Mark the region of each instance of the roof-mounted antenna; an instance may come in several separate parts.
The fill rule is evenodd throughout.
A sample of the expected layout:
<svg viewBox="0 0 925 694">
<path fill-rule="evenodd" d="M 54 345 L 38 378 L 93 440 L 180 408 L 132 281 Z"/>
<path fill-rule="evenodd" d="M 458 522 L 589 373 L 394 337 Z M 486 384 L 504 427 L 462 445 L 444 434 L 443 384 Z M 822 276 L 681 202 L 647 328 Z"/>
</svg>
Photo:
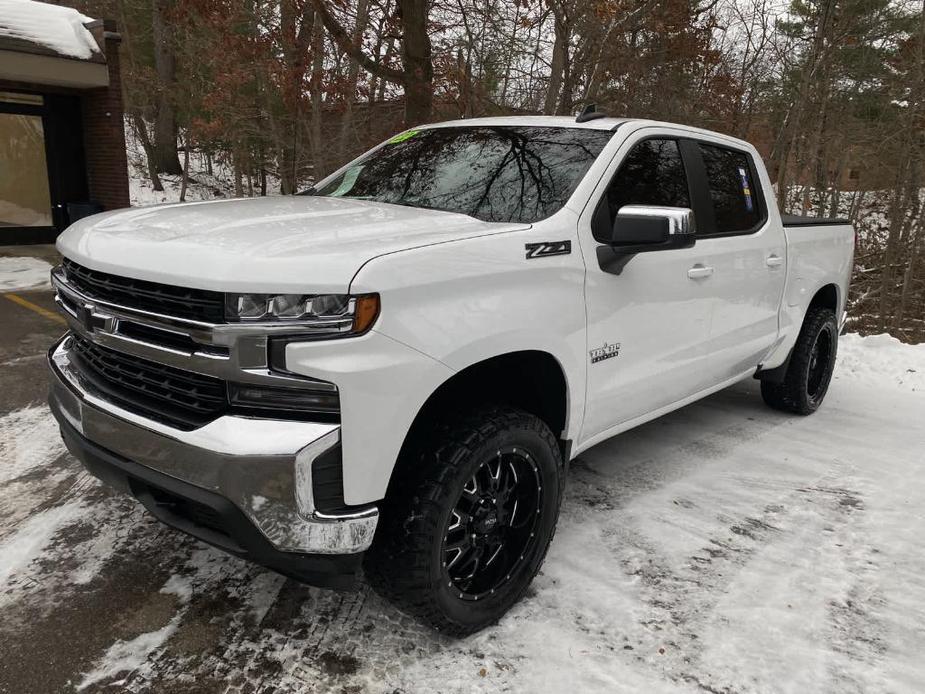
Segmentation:
<svg viewBox="0 0 925 694">
<path fill-rule="evenodd" d="M 602 112 L 598 112 L 596 105 L 592 103 L 586 105 L 575 119 L 575 123 L 582 123 L 606 117 L 606 114 Z"/>
</svg>

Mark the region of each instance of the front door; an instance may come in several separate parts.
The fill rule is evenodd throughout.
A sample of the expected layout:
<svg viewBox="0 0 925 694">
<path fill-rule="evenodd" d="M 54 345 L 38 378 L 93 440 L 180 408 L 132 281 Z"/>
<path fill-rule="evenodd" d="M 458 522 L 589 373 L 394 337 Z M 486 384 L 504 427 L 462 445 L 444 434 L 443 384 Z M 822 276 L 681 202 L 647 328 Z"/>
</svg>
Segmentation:
<svg viewBox="0 0 925 694">
<path fill-rule="evenodd" d="M 581 438 L 584 446 L 606 437 L 612 429 L 654 412 L 712 385 L 705 364 L 710 356 L 706 349 L 714 303 L 710 277 L 702 277 L 697 269 L 708 262 L 700 247 L 639 253 L 618 271 L 603 268 L 596 257 L 601 240 L 594 238 L 591 221 L 600 204 L 606 206 L 610 224 L 619 208 L 631 204 L 692 208 L 691 195 L 679 144 L 684 134 L 646 128 L 624 142 L 579 222 L 582 251 L 586 266 L 586 295 L 589 361 L 587 381 L 587 404 Z"/>
</svg>

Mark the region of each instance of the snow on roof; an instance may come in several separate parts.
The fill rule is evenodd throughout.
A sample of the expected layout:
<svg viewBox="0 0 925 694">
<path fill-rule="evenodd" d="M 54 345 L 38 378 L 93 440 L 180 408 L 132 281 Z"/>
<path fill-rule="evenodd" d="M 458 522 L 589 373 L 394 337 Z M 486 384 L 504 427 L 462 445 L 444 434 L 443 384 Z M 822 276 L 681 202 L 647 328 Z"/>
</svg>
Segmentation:
<svg viewBox="0 0 925 694">
<path fill-rule="evenodd" d="M 99 48 L 91 33 L 84 25 L 94 20 L 73 9 L 30 0 L 0 0 L 0 39 L 10 39 L 18 43 L 32 44 L 64 56 L 81 59 L 88 59 L 100 54 Z"/>
</svg>

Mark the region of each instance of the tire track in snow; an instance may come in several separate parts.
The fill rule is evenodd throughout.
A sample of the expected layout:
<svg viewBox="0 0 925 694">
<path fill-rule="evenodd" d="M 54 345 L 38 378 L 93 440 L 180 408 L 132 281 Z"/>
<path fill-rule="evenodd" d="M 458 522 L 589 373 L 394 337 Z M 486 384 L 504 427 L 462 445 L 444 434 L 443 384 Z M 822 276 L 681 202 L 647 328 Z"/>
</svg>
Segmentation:
<svg viewBox="0 0 925 694">
<path fill-rule="evenodd" d="M 639 578 L 641 598 L 649 607 L 639 620 L 644 632 L 638 643 L 643 654 L 659 653 L 658 657 L 639 655 L 676 682 L 690 684 L 707 691 L 735 691 L 707 671 L 699 672 L 696 666 L 701 652 L 699 626 L 737 574 L 746 570 L 751 558 L 762 551 L 768 543 L 787 541 L 787 522 L 793 522 L 793 514 L 808 505 L 823 505 L 822 515 L 838 528 L 846 525 L 845 510 L 860 510 L 864 506 L 853 492 L 833 486 L 850 474 L 850 466 L 836 461 L 807 487 L 795 487 L 777 480 L 754 479 L 748 487 L 760 493 L 753 502 L 764 502 L 750 513 L 716 514 L 718 526 L 704 545 L 680 563 L 664 556 L 658 545 L 649 541 L 644 529 L 634 529 L 631 516 L 618 512 L 619 517 L 608 523 L 604 540 L 629 576 Z M 647 490 L 682 478 L 692 470 L 729 458 L 739 447 L 754 444 L 775 427 L 740 425 L 713 431 L 668 453 L 670 467 L 653 466 L 648 459 L 649 481 L 640 486 Z M 838 649 L 838 639 L 844 640 L 851 657 L 868 661 L 879 652 L 883 642 L 869 634 L 873 626 L 868 614 L 849 598 L 845 604 L 833 603 L 830 610 L 837 623 L 832 649 Z M 640 485 L 633 484 L 621 494 L 610 479 L 602 480 L 600 471 L 580 462 L 576 467 L 580 485 L 586 487 L 576 495 L 595 512 L 608 512 L 598 501 L 602 497 L 631 505 Z M 683 497 L 672 502 L 683 509 L 697 510 L 697 503 Z M 639 463 L 633 461 L 628 467 L 631 477 L 638 473 Z"/>
</svg>

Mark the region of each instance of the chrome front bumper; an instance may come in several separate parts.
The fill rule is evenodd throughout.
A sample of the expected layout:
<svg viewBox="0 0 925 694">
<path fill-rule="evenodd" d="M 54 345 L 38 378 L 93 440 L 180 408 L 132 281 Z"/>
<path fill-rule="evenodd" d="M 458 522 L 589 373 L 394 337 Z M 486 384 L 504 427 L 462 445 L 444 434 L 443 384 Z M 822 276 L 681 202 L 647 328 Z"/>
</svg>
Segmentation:
<svg viewBox="0 0 925 694">
<path fill-rule="evenodd" d="M 126 410 L 105 400 L 87 388 L 73 368 L 69 356 L 67 335 L 48 352 L 51 375 L 50 403 L 57 416 L 90 442 L 122 458 L 223 497 L 240 509 L 278 551 L 312 554 L 353 554 L 367 550 L 373 540 L 379 513 L 374 506 L 346 515 L 326 515 L 315 510 L 312 495 L 312 463 L 317 457 L 339 443 L 340 427 L 335 424 L 223 416 L 193 431 L 181 431 Z"/>
</svg>

